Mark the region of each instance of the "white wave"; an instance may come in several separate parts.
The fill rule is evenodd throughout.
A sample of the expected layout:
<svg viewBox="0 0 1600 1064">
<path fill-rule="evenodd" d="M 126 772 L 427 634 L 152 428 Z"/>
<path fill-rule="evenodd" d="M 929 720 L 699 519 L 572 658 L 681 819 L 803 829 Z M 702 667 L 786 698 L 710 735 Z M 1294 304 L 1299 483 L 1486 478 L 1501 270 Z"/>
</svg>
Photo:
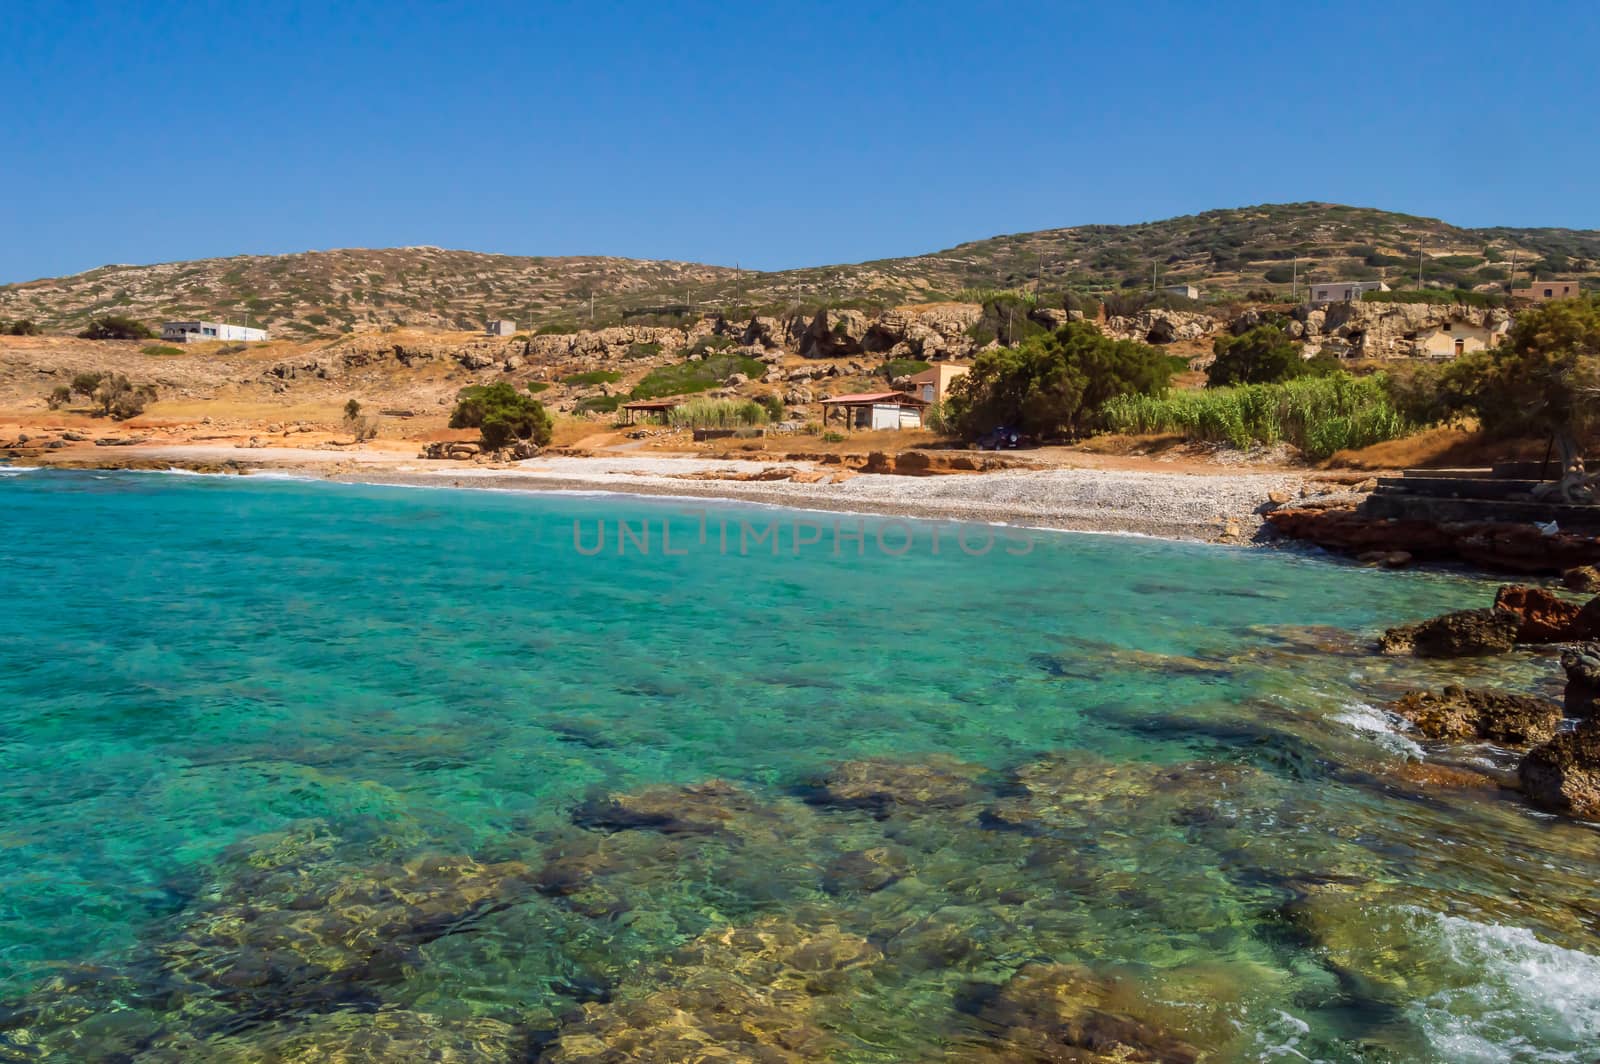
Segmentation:
<svg viewBox="0 0 1600 1064">
<path fill-rule="evenodd" d="M 0 476 L 18 476 L 30 473 L 41 471 L 43 467 L 9 466 L 0 466 Z"/>
<path fill-rule="evenodd" d="M 1442 1058 L 1462 1064 L 1482 1062 L 1592 1062 L 1600 1042 L 1600 957 L 1544 942 L 1527 929 L 1410 909 L 1418 923 L 1422 940 L 1448 958 L 1437 966 L 1453 985 L 1411 1006 L 1407 1012 Z"/>
<path fill-rule="evenodd" d="M 1403 718 L 1363 702 L 1352 701 L 1344 704 L 1340 712 L 1333 719 L 1371 738 L 1379 745 L 1392 752 L 1420 760 L 1425 756 L 1422 747 L 1399 730 L 1404 724 Z"/>
</svg>

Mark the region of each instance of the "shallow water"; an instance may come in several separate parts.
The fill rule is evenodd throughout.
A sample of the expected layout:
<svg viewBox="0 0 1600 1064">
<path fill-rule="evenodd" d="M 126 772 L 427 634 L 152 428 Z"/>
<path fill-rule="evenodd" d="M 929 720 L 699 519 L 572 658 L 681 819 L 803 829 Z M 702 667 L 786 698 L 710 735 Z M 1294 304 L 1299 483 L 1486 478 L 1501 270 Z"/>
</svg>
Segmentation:
<svg viewBox="0 0 1600 1064">
<path fill-rule="evenodd" d="M 1384 625 L 1485 601 L 1488 585 L 1449 575 L 1379 573 L 1292 554 L 664 501 L 132 474 L 32 473 L 0 476 L 0 595 L 9 619 L 0 648 L 0 1030 L 0 1059 L 272 1059 L 290 1045 L 457 1059 L 582 1059 L 586 1043 L 629 1044 L 636 1059 L 675 1059 L 662 1034 L 731 1037 L 703 1015 L 742 1001 L 767 1059 L 1019 1059 L 1036 1032 L 1127 1022 L 1223 1060 L 1589 1060 L 1600 1037 L 1599 850 L 1593 830 L 1540 815 L 1494 787 L 1445 789 L 1408 781 L 1407 759 L 1441 753 L 1396 732 L 1379 707 L 1402 689 L 1471 674 L 1370 656 L 1364 647 Z M 1497 668 L 1532 688 L 1554 683 L 1548 659 Z"/>
</svg>

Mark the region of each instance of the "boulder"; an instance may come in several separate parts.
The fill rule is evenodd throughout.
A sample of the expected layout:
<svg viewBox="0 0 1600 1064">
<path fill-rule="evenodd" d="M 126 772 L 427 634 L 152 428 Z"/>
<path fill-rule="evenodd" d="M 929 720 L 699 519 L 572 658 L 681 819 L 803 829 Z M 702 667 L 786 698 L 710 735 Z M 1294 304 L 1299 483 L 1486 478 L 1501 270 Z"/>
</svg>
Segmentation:
<svg viewBox="0 0 1600 1064">
<path fill-rule="evenodd" d="M 1519 777 L 1523 791 L 1532 802 L 1550 811 L 1585 819 L 1600 819 L 1600 718 L 1591 718 L 1580 723 L 1576 728 L 1562 732 L 1546 743 L 1532 750 L 1519 765 Z"/>
<path fill-rule="evenodd" d="M 1590 593 L 1600 592 L 1600 567 L 1592 565 L 1573 567 L 1562 573 L 1562 581 L 1564 586 L 1571 590 Z"/>
<path fill-rule="evenodd" d="M 1519 619 L 1518 643 L 1548 643 L 1565 641 L 1574 637 L 1570 633 L 1581 610 L 1580 606 L 1541 588 L 1517 585 L 1509 585 L 1499 588 L 1494 602 L 1495 608 L 1516 614 Z"/>
<path fill-rule="evenodd" d="M 974 801 L 983 793 L 978 781 L 982 768 L 946 758 L 936 756 L 913 762 L 876 758 L 841 763 L 828 772 L 807 791 L 807 798 L 815 804 L 844 808 L 863 809 L 881 820 L 897 813 L 956 808 Z"/>
<path fill-rule="evenodd" d="M 1521 621 L 1517 614 L 1501 609 L 1478 609 L 1455 612 L 1416 624 L 1390 628 L 1380 639 L 1379 648 L 1383 654 L 1409 654 L 1429 658 L 1452 658 L 1489 655 L 1508 652 L 1514 648 Z"/>
<path fill-rule="evenodd" d="M 1564 699 L 1564 710 L 1567 717 L 1592 718 L 1600 717 L 1600 643 L 1593 642 L 1569 648 L 1563 652 L 1560 659 L 1567 678 Z"/>
<path fill-rule="evenodd" d="M 1486 690 L 1467 689 L 1451 685 L 1438 694 L 1422 691 L 1408 692 L 1393 706 L 1395 712 L 1409 720 L 1428 738 L 1469 742 L 1482 740 L 1510 746 L 1529 746 L 1548 741 L 1555 736 L 1562 717 L 1562 707 L 1555 702 L 1539 698 Z"/>
</svg>

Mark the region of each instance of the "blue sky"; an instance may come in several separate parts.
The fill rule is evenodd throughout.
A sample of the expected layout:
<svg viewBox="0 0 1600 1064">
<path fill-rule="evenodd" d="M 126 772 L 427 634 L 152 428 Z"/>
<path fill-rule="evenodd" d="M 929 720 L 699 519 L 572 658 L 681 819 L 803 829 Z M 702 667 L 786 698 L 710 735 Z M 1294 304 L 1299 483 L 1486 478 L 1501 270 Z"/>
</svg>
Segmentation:
<svg viewBox="0 0 1600 1064">
<path fill-rule="evenodd" d="M 0 283 L 73 272 L 99 265 L 336 247 L 426 244 L 520 254 L 608 254 L 781 268 L 912 254 L 1001 233 L 1086 223 L 1127 223 L 1250 203 L 1327 200 L 1437 216 L 1459 224 L 1599 227 L 1600 4 L 1134 3 L 879 4 L 541 3 L 87 3 L 8 0 L 0 19 Z"/>
</svg>

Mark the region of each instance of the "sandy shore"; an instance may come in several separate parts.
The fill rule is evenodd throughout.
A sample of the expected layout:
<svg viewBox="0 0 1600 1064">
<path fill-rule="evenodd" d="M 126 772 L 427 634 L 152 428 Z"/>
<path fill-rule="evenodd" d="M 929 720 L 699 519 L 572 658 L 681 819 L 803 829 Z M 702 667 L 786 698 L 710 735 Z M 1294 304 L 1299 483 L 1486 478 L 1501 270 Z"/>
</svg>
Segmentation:
<svg viewBox="0 0 1600 1064">
<path fill-rule="evenodd" d="M 930 476 L 851 474 L 836 467 L 806 463 L 648 456 L 542 457 L 503 466 L 423 460 L 389 451 L 177 445 L 119 448 L 120 454 L 58 454 L 64 463 L 87 456 L 107 466 L 169 462 L 180 469 L 228 462 L 252 470 L 274 471 L 351 482 L 514 490 L 606 491 L 751 502 L 824 510 L 1009 523 L 1069 530 L 1134 533 L 1181 539 L 1247 541 L 1262 522 L 1256 512 L 1272 490 L 1297 491 L 1305 476 L 1281 472 L 1248 472 L 1222 467 L 1207 473 L 1060 468 Z M 784 476 L 790 470 L 795 479 L 751 479 Z"/>
</svg>

